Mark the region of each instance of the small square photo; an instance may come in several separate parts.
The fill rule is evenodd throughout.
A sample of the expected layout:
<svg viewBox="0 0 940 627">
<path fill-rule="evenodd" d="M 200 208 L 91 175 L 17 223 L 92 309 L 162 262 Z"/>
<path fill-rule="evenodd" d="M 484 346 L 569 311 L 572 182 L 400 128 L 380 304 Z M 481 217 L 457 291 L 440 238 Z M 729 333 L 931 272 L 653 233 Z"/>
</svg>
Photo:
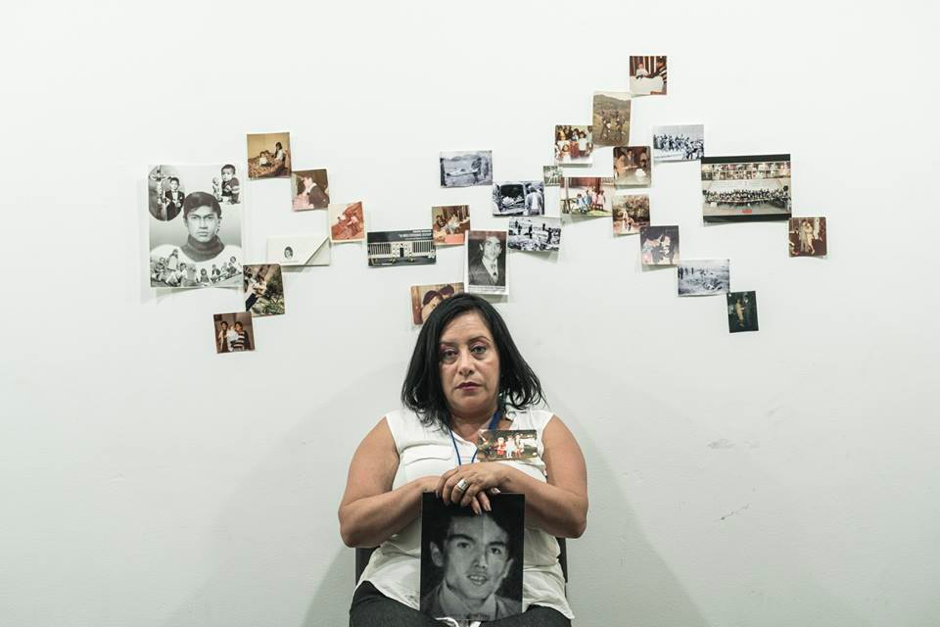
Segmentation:
<svg viewBox="0 0 940 627">
<path fill-rule="evenodd" d="M 639 234 L 641 228 L 650 224 L 650 199 L 648 194 L 615 194 L 612 201 L 613 223 L 613 231 L 615 235 Z"/>
<path fill-rule="evenodd" d="M 291 168 L 290 135 L 288 131 L 279 133 L 247 134 L 248 172 L 249 179 L 278 178 L 291 176 Z"/>
<path fill-rule="evenodd" d="M 807 256 L 812 257 L 823 257 L 827 255 L 827 230 L 825 217 L 798 217 L 789 219 L 789 257 Z"/>
<path fill-rule="evenodd" d="M 365 226 L 363 202 L 354 203 L 332 203 L 328 206 L 331 241 L 335 243 L 365 241 Z"/>
<path fill-rule="evenodd" d="M 236 313 L 214 314 L 214 321 L 216 353 L 224 353 L 253 351 L 255 347 L 253 331 L 252 316 L 251 312 L 234 312 Z"/>
<path fill-rule="evenodd" d="M 294 194 L 292 204 L 293 211 L 299 211 L 328 208 L 330 201 L 327 169 L 316 169 L 314 170 L 297 170 L 292 172 L 291 177 Z"/>
<path fill-rule="evenodd" d="M 630 91 L 633 96 L 666 95 L 667 91 L 667 56 L 630 56 L 629 63 Z"/>
<path fill-rule="evenodd" d="M 555 163 L 561 165 L 588 165 L 592 164 L 593 142 L 593 131 L 591 125 L 556 125 L 555 130 Z"/>
<path fill-rule="evenodd" d="M 285 313 L 284 289 L 283 284 L 281 266 L 277 264 L 261 264 L 259 265 L 245 265 L 243 272 L 244 277 L 243 286 L 245 301 L 245 309 L 254 316 L 260 316 L 281 315 Z"/>
<path fill-rule="evenodd" d="M 465 242 L 466 232 L 470 230 L 470 214 L 468 205 L 452 205 L 448 206 L 432 206 L 432 222 L 433 238 L 436 245 L 461 245 Z"/>
<path fill-rule="evenodd" d="M 640 228 L 641 248 L 641 261 L 644 266 L 673 266 L 679 264 L 679 226 L 646 226 Z"/>
</svg>

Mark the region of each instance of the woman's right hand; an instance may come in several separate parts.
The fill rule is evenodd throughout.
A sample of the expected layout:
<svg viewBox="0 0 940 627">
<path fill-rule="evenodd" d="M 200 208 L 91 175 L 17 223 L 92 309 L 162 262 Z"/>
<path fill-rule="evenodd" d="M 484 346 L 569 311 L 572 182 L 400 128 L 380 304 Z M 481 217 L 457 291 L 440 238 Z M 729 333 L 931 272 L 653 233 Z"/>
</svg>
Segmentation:
<svg viewBox="0 0 940 627">
<path fill-rule="evenodd" d="M 468 505 L 478 515 L 482 514 L 484 510 L 489 511 L 491 507 L 489 500 L 486 493 L 481 491 L 480 493 L 476 494 Z M 421 488 L 421 493 L 436 492 L 441 482 L 441 477 L 429 476 L 414 480 L 414 483 Z M 496 494 L 499 490 L 494 488 L 490 493 Z M 437 498 L 441 498 L 441 494 L 436 494 Z"/>
</svg>

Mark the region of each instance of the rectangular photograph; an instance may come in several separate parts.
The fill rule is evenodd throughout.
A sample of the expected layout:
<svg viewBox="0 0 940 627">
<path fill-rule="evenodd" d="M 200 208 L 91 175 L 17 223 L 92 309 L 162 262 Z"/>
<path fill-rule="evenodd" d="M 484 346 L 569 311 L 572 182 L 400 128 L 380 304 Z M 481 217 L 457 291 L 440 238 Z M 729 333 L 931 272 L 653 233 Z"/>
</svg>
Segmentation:
<svg viewBox="0 0 940 627">
<path fill-rule="evenodd" d="M 618 187 L 649 187 L 651 183 L 651 152 L 649 146 L 619 146 L 613 148 L 614 183 Z"/>
<path fill-rule="evenodd" d="M 698 124 L 694 125 L 653 126 L 653 158 L 655 162 L 671 162 L 700 160 L 704 155 L 704 125 Z"/>
<path fill-rule="evenodd" d="M 292 171 L 291 177 L 293 192 L 292 210 L 301 211 L 328 208 L 330 201 L 329 195 L 328 174 L 326 169 Z"/>
<path fill-rule="evenodd" d="M 329 266 L 331 261 L 331 244 L 329 236 L 325 233 L 317 234 L 303 234 L 271 237 L 267 238 L 267 261 L 287 267 L 302 266 Z"/>
<path fill-rule="evenodd" d="M 593 109 L 592 126 L 594 133 L 595 146 L 622 146 L 629 143 L 629 134 L 631 115 L 631 94 L 624 92 L 595 92 L 593 96 Z"/>
<path fill-rule="evenodd" d="M 360 242 L 365 240 L 365 224 L 363 202 L 355 202 L 353 203 L 331 203 L 328 208 L 331 241 L 335 243 Z"/>
<path fill-rule="evenodd" d="M 252 315 L 249 311 L 232 313 L 214 314 L 215 345 L 217 353 L 227 353 L 253 351 L 255 347 L 253 332 Z"/>
<path fill-rule="evenodd" d="M 612 199 L 615 192 L 613 179 L 609 177 L 598 177 L 566 177 L 563 181 L 563 188 L 560 201 L 561 205 L 561 213 L 570 215 L 595 217 L 612 215 Z"/>
<path fill-rule="evenodd" d="M 706 223 L 749 221 L 786 220 L 791 217 L 791 171 L 789 154 L 713 157 L 702 157 L 701 162 L 701 176 L 703 200 L 703 218 Z"/>
<path fill-rule="evenodd" d="M 650 224 L 650 199 L 648 194 L 614 194 L 612 204 L 613 230 L 615 235 L 639 234 L 641 228 Z"/>
<path fill-rule="evenodd" d="M 279 178 L 291 176 L 290 132 L 280 132 L 279 133 L 247 134 L 248 174 L 249 179 Z"/>
<path fill-rule="evenodd" d="M 441 187 L 458 187 L 482 185 L 489 185 L 493 183 L 492 176 L 493 167 L 492 158 L 492 151 L 456 151 L 452 152 L 441 152 L 439 157 L 440 165 L 440 181 Z"/>
<path fill-rule="evenodd" d="M 497 494 L 490 496 L 491 510 L 475 516 L 472 508 L 446 504 L 432 492 L 422 495 L 421 522 L 420 611 L 435 619 L 451 619 L 441 624 L 468 627 L 478 621 L 489 622 L 514 616 L 522 612 L 522 573 L 524 549 L 525 496 L 521 494 Z"/>
<path fill-rule="evenodd" d="M 500 295 L 508 295 L 508 283 L 506 259 L 507 251 L 507 231 L 470 230 L 468 234 L 468 239 L 466 249 L 466 265 L 465 288 L 468 293 Z"/>
<path fill-rule="evenodd" d="M 825 217 L 799 217 L 789 219 L 789 257 L 807 256 L 812 257 L 823 257 L 827 255 L 827 230 Z"/>
<path fill-rule="evenodd" d="M 563 176 L 563 171 L 561 167 L 557 165 L 552 165 L 550 166 L 543 166 L 543 182 L 546 187 L 552 186 L 553 187 L 559 187 Z"/>
<path fill-rule="evenodd" d="M 679 262 L 677 270 L 678 284 L 678 293 L 679 297 L 690 296 L 707 296 L 726 293 L 730 292 L 730 259 L 713 259 L 711 260 L 696 260 Z"/>
<path fill-rule="evenodd" d="M 412 321 L 415 326 L 421 326 L 437 306 L 450 297 L 464 292 L 464 285 L 461 281 L 455 283 L 420 285 L 411 286 Z"/>
<path fill-rule="evenodd" d="M 385 266 L 423 265 L 436 263 L 436 250 L 431 229 L 416 229 L 412 230 L 380 231 L 372 231 L 367 234 L 368 260 L 368 265 L 374 267 Z"/>
<path fill-rule="evenodd" d="M 432 222 L 433 238 L 436 245 L 461 245 L 465 242 L 466 232 L 470 230 L 470 214 L 468 205 L 453 205 L 449 206 L 432 206 Z"/>
<path fill-rule="evenodd" d="M 150 286 L 156 288 L 240 287 L 241 281 L 242 259 L 242 221 L 245 194 L 238 181 L 243 176 L 232 163 L 210 165 L 190 165 L 184 166 L 158 165 L 151 168 L 148 175 L 148 206 Z"/>
<path fill-rule="evenodd" d="M 545 210 L 544 203 L 544 182 L 536 180 L 524 180 L 520 181 L 497 182 L 493 184 L 492 201 L 493 216 L 530 215 L 543 215 Z"/>
<path fill-rule="evenodd" d="M 667 91 L 667 56 L 629 56 L 629 73 L 630 91 L 633 96 L 666 95 Z"/>
<path fill-rule="evenodd" d="M 679 264 L 679 226 L 669 225 L 671 226 L 646 226 L 640 228 L 641 250 L 641 262 L 645 267 L 666 266 L 673 266 Z"/>
<path fill-rule="evenodd" d="M 588 165 L 592 164 L 593 142 L 593 131 L 591 125 L 556 125 L 555 130 L 555 163 L 561 165 Z"/>
<path fill-rule="evenodd" d="M 509 219 L 508 228 L 508 249 L 527 252 L 557 252 L 560 246 L 561 230 L 561 220 L 557 218 L 550 218 L 544 217 L 513 217 Z"/>
<path fill-rule="evenodd" d="M 260 264 L 256 265 L 244 265 L 243 286 L 246 311 L 257 317 L 275 315 L 281 315 L 285 313 L 284 291 L 281 268 L 280 264 Z"/>
<path fill-rule="evenodd" d="M 532 459 L 538 456 L 537 433 L 535 429 L 528 430 L 485 430 L 480 433 L 477 450 L 479 458 L 487 461 L 518 460 Z"/>
<path fill-rule="evenodd" d="M 746 291 L 744 292 L 729 292 L 727 295 L 727 307 L 729 327 L 729 333 L 755 331 L 759 331 L 756 292 L 752 291 Z"/>
</svg>

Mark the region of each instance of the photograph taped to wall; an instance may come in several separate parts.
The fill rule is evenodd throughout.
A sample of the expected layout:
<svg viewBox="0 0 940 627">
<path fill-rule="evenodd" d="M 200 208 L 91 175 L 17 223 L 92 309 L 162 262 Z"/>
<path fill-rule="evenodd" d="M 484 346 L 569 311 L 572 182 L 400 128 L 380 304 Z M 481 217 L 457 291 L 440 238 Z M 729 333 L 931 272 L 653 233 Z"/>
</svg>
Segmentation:
<svg viewBox="0 0 940 627">
<path fill-rule="evenodd" d="M 492 156 L 492 151 L 455 151 L 451 152 L 441 152 L 439 157 L 440 167 L 440 187 L 458 187 L 484 185 L 489 185 L 493 183 L 492 174 L 493 167 Z"/>
<path fill-rule="evenodd" d="M 477 448 L 479 458 L 487 461 L 518 460 L 535 459 L 538 455 L 537 432 L 534 428 L 526 430 L 485 430 L 480 433 Z"/>
<path fill-rule="evenodd" d="M 436 250 L 431 229 L 415 229 L 413 230 L 379 231 L 372 231 L 367 234 L 368 265 L 373 267 L 386 266 L 423 265 L 436 263 Z"/>
<path fill-rule="evenodd" d="M 243 289 L 245 301 L 245 309 L 255 317 L 275 315 L 281 315 L 285 313 L 284 289 L 281 268 L 280 264 L 256 264 L 254 265 L 245 265 L 243 275 Z"/>
<path fill-rule="evenodd" d="M 411 295 L 412 315 L 413 324 L 417 326 L 422 325 L 437 306 L 450 297 L 464 292 L 464 284 L 460 282 L 440 284 L 420 285 L 411 286 L 410 291 Z"/>
<path fill-rule="evenodd" d="M 825 217 L 798 217 L 789 219 L 789 257 L 805 256 L 814 257 L 823 257 L 827 255 L 827 230 Z"/>
<path fill-rule="evenodd" d="M 250 179 L 278 178 L 291 176 L 290 132 L 279 132 L 277 133 L 247 134 L 248 174 Z"/>
<path fill-rule="evenodd" d="M 641 227 L 650 225 L 650 198 L 648 194 L 636 194 L 615 193 L 612 202 L 613 231 L 615 235 L 639 234 Z"/>
<path fill-rule="evenodd" d="M 294 170 L 291 175 L 292 188 L 293 192 L 292 210 L 297 211 L 320 209 L 326 209 L 330 201 L 329 196 L 328 173 L 326 169 L 314 169 L 312 170 Z"/>
<path fill-rule="evenodd" d="M 246 311 L 213 315 L 216 353 L 227 353 L 253 351 L 255 347 L 255 339 L 253 333 L 252 313 Z"/>
<path fill-rule="evenodd" d="M 759 331 L 756 292 L 752 291 L 745 291 L 743 292 L 729 292 L 727 295 L 727 308 L 730 333 L 754 331 Z"/>
<path fill-rule="evenodd" d="M 507 253 L 507 231 L 478 230 L 471 230 L 468 234 L 466 249 L 466 265 L 465 288 L 468 293 L 499 295 L 508 295 L 509 291 L 508 283 L 506 257 Z"/>
<path fill-rule="evenodd" d="M 561 166 L 555 165 L 543 166 L 543 182 L 546 187 L 556 187 L 560 186 L 563 175 L 563 171 Z"/>
<path fill-rule="evenodd" d="M 470 230 L 470 214 L 468 205 L 452 205 L 448 206 L 432 206 L 432 222 L 433 238 L 436 245 L 462 245 L 465 241 L 466 232 Z"/>
<path fill-rule="evenodd" d="M 595 92 L 593 98 L 593 109 L 592 126 L 594 133 L 594 141 L 596 146 L 621 146 L 629 143 L 629 137 L 631 114 L 631 94 L 624 92 Z"/>
<path fill-rule="evenodd" d="M 353 203 L 331 203 L 328 208 L 331 241 L 335 243 L 360 242 L 365 240 L 365 224 L 363 202 L 355 202 Z"/>
<path fill-rule="evenodd" d="M 610 177 L 598 177 L 567 177 L 563 179 L 563 187 L 560 200 L 562 214 L 577 216 L 599 217 L 612 215 L 612 200 L 615 193 L 614 179 Z"/>
<path fill-rule="evenodd" d="M 592 155 L 594 146 L 592 125 L 556 125 L 554 134 L 555 142 L 554 147 L 556 164 L 565 165 L 590 165 L 592 161 Z"/>
<path fill-rule="evenodd" d="M 498 494 L 490 496 L 491 511 L 475 516 L 471 507 L 461 507 L 456 504 L 447 505 L 433 493 L 424 493 L 422 497 L 421 524 L 420 611 L 434 618 L 450 618 L 462 627 L 467 627 L 476 621 L 494 621 L 522 613 L 522 574 L 524 547 L 525 497 L 521 494 Z"/>
<path fill-rule="evenodd" d="M 653 157 L 655 162 L 671 162 L 700 160 L 704 155 L 704 124 L 689 125 L 653 126 Z"/>
<path fill-rule="evenodd" d="M 730 293 L 730 259 L 713 259 L 711 260 L 692 260 L 679 262 L 677 270 L 678 286 L 678 296 L 707 296 Z"/>
<path fill-rule="evenodd" d="M 614 184 L 618 187 L 649 187 L 651 183 L 652 170 L 651 165 L 651 151 L 649 146 L 619 146 L 613 148 Z"/>
<path fill-rule="evenodd" d="M 232 162 L 217 165 L 155 166 L 148 171 L 148 205 L 150 286 L 162 288 L 240 287 L 242 259 L 242 216 L 245 194 L 239 183 L 240 174 Z"/>
<path fill-rule="evenodd" d="M 679 263 L 679 227 L 674 225 L 667 226 L 645 226 L 640 228 L 641 250 L 641 261 L 644 266 L 673 266 Z"/>
<path fill-rule="evenodd" d="M 303 266 L 326 266 L 331 264 L 331 244 L 329 236 L 323 233 L 284 236 L 268 237 L 267 242 L 267 253 L 266 258 L 269 263 L 277 263 L 284 267 Z"/>
<path fill-rule="evenodd" d="M 523 180 L 519 181 L 498 182 L 493 184 L 492 201 L 493 215 L 498 216 L 523 215 L 544 215 L 544 182 L 536 180 Z"/>
<path fill-rule="evenodd" d="M 629 63 L 630 91 L 633 96 L 666 95 L 667 91 L 667 56 L 630 56 Z"/>
<path fill-rule="evenodd" d="M 705 222 L 717 222 L 787 220 L 791 215 L 791 167 L 789 154 L 713 157 L 702 157 L 701 162 L 701 175 L 703 202 L 703 217 Z"/>
<path fill-rule="evenodd" d="M 560 246 L 561 232 L 561 220 L 557 218 L 545 217 L 520 217 L 510 217 L 508 224 L 508 249 L 528 252 L 557 252 Z"/>
</svg>

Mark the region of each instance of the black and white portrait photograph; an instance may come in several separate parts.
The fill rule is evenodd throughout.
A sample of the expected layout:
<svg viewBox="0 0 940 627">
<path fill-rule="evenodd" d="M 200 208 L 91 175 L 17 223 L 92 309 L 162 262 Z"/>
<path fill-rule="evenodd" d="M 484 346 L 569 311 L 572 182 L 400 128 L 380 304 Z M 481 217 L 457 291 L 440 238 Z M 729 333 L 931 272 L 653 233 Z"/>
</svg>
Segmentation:
<svg viewBox="0 0 940 627">
<path fill-rule="evenodd" d="M 252 313 L 246 311 L 214 315 L 215 347 L 217 353 L 228 353 L 253 351 L 255 347 L 252 319 Z"/>
<path fill-rule="evenodd" d="M 563 175 L 563 171 L 560 165 L 551 165 L 549 166 L 543 166 L 543 182 L 546 187 L 556 187 L 560 186 Z"/>
<path fill-rule="evenodd" d="M 688 125 L 653 126 L 653 158 L 655 162 L 671 162 L 700 160 L 704 155 L 704 124 Z"/>
<path fill-rule="evenodd" d="M 525 215 L 544 215 L 545 209 L 544 182 L 536 180 L 498 182 L 493 184 L 492 199 L 493 216 Z"/>
<path fill-rule="evenodd" d="M 148 178 L 148 216 L 150 247 L 149 259 L 151 287 L 190 288 L 215 287 L 239 287 L 241 280 L 242 258 L 242 211 L 244 195 L 238 184 L 239 174 L 235 166 L 228 164 L 189 166 L 157 166 L 151 169 Z"/>
<path fill-rule="evenodd" d="M 507 231 L 501 231 L 471 230 L 468 234 L 466 253 L 466 269 L 465 286 L 467 292 L 479 294 L 508 295 L 508 287 L 506 258 L 507 252 Z"/>
<path fill-rule="evenodd" d="M 649 146 L 619 146 L 613 148 L 613 164 L 615 185 L 619 187 L 650 187 L 652 178 L 651 159 L 651 151 Z"/>
<path fill-rule="evenodd" d="M 613 177 L 567 177 L 563 179 L 563 188 L 560 199 L 561 213 L 566 215 L 597 217 L 610 216 L 612 212 L 612 202 L 615 191 Z"/>
<path fill-rule="evenodd" d="M 509 249 L 527 252 L 557 252 L 560 246 L 561 232 L 561 220 L 557 218 L 542 217 L 513 217 L 508 220 L 508 245 Z"/>
<path fill-rule="evenodd" d="M 589 125 L 555 125 L 555 163 L 561 165 L 591 165 L 594 145 L 593 138 L 593 127 Z"/>
<path fill-rule="evenodd" d="M 633 96 L 666 95 L 667 91 L 667 56 L 630 56 L 629 61 L 629 77 L 630 91 Z"/>
<path fill-rule="evenodd" d="M 703 219 L 707 223 L 778 220 L 788 220 L 791 215 L 791 171 L 789 154 L 716 157 L 702 157 L 701 162 L 701 175 L 703 202 Z"/>
<path fill-rule="evenodd" d="M 245 264 L 243 272 L 243 289 L 245 301 L 245 309 L 256 317 L 275 315 L 281 315 L 285 313 L 284 289 L 281 268 L 280 264 Z"/>
<path fill-rule="evenodd" d="M 460 187 L 482 185 L 489 185 L 493 183 L 492 174 L 493 170 L 492 151 L 484 151 L 465 151 L 441 152 L 439 157 L 440 165 L 440 187 Z"/>
<path fill-rule="evenodd" d="M 641 261 L 643 266 L 673 266 L 679 264 L 679 226 L 669 225 L 671 226 L 646 226 L 640 228 L 641 250 Z"/>
<path fill-rule="evenodd" d="M 729 333 L 753 331 L 759 331 L 756 292 L 752 291 L 746 291 L 744 292 L 729 292 L 727 295 L 727 308 L 729 327 Z"/>
<path fill-rule="evenodd" d="M 631 113 L 631 94 L 624 92 L 595 92 L 593 96 L 593 114 L 592 123 L 595 146 L 621 146 L 629 143 L 629 136 Z"/>
<path fill-rule="evenodd" d="M 415 229 L 413 230 L 383 231 L 371 231 L 367 233 L 368 266 L 389 266 L 420 265 L 436 263 L 436 248 L 431 229 Z"/>
<path fill-rule="evenodd" d="M 255 179 L 289 177 L 291 172 L 290 132 L 279 132 L 275 133 L 247 134 L 248 174 L 249 179 Z"/>
<path fill-rule="evenodd" d="M 827 255 L 827 230 L 825 217 L 798 217 L 789 219 L 789 257 L 823 257 Z"/>
<path fill-rule="evenodd" d="M 615 235 L 639 234 L 641 227 L 650 225 L 650 198 L 648 194 L 633 194 L 619 193 L 614 195 L 612 205 L 613 231 Z"/>
<path fill-rule="evenodd" d="M 678 296 L 707 296 L 728 293 L 730 289 L 730 261 L 726 259 L 712 259 L 710 260 L 690 260 L 680 262 L 677 267 L 678 289 Z"/>
<path fill-rule="evenodd" d="M 318 209 L 327 209 L 330 203 L 328 177 L 327 169 L 315 169 L 313 170 L 294 170 L 291 175 L 291 182 L 293 190 L 292 210 L 299 211 Z"/>
<path fill-rule="evenodd" d="M 525 496 L 521 494 L 498 494 L 490 496 L 491 510 L 475 516 L 470 506 L 446 505 L 434 493 L 425 493 L 422 498 L 421 529 L 420 611 L 436 619 L 449 618 L 462 627 L 468 627 L 478 621 L 489 622 L 522 613 L 522 580 L 525 504 Z"/>
</svg>

